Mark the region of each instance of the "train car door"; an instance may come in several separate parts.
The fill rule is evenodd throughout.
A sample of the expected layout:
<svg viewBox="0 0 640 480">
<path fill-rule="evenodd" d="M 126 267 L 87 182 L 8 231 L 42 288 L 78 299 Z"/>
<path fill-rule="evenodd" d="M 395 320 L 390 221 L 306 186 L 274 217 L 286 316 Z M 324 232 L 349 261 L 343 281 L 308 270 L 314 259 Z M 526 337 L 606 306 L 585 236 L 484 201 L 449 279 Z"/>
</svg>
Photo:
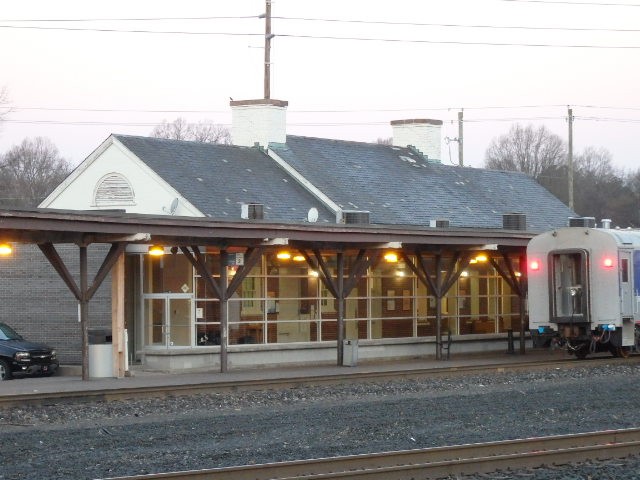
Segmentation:
<svg viewBox="0 0 640 480">
<path fill-rule="evenodd" d="M 620 291 L 621 313 L 623 318 L 633 317 L 634 315 L 635 296 L 633 290 L 631 275 L 632 255 L 632 250 L 619 250 L 619 279 Z"/>
<path fill-rule="evenodd" d="M 588 278 L 587 253 L 583 250 L 568 250 L 566 251 L 554 251 L 550 253 L 550 292 L 552 321 L 563 323 L 568 321 L 589 323 Z"/>
</svg>

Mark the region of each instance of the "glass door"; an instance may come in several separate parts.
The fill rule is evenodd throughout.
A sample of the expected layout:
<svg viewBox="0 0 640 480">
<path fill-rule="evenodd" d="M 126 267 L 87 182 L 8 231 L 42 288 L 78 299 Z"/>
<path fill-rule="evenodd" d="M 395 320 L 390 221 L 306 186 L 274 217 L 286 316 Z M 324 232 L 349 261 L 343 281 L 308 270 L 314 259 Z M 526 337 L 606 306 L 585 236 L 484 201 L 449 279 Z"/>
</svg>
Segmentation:
<svg viewBox="0 0 640 480">
<path fill-rule="evenodd" d="M 177 295 L 153 295 L 144 299 L 145 341 L 147 346 L 169 347 L 180 346 L 189 346 L 193 345 L 191 322 L 192 324 L 192 295 Z"/>
</svg>

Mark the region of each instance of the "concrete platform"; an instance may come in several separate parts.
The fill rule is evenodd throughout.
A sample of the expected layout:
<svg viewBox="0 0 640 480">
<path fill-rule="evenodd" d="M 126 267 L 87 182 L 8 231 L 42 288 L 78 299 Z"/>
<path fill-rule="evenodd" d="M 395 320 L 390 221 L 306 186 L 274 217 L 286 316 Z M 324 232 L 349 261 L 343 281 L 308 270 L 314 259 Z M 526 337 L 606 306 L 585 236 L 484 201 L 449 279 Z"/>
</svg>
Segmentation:
<svg viewBox="0 0 640 480">
<path fill-rule="evenodd" d="M 278 368 L 268 368 L 245 370 L 232 370 L 224 374 L 217 371 L 211 371 L 192 373 L 159 373 L 133 369 L 130 376 L 123 378 L 100 378 L 83 381 L 77 367 L 73 368 L 63 368 L 61 374 L 52 377 L 16 378 L 8 381 L 0 382 L 0 396 L 40 394 L 63 392 L 85 392 L 107 389 L 112 390 L 151 387 L 195 385 L 263 380 L 272 380 L 305 378 L 311 381 L 315 378 L 363 373 L 384 372 L 388 373 L 401 372 L 418 369 L 462 369 L 467 367 L 496 366 L 527 362 L 534 362 L 575 358 L 560 350 L 531 350 L 524 355 L 500 353 L 459 355 L 449 360 L 423 359 L 377 363 L 367 363 L 351 367 L 325 366 L 313 366 Z"/>
</svg>

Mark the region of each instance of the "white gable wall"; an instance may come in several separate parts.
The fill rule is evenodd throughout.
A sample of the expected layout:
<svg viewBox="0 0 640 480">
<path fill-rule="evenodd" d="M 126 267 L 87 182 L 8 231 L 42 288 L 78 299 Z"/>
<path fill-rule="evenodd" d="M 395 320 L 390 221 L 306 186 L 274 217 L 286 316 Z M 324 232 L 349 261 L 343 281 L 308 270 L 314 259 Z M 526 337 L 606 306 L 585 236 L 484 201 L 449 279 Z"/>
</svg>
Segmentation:
<svg viewBox="0 0 640 480">
<path fill-rule="evenodd" d="M 195 216 L 200 217 L 204 215 L 118 141 L 111 137 L 76 169 L 69 178 L 41 203 L 40 207 L 58 209 L 81 210 L 121 209 L 129 213 L 136 213 L 160 215 L 168 215 L 173 200 L 178 197 L 178 203 L 174 215 L 179 216 Z M 133 191 L 133 202 L 96 205 L 94 199 L 96 187 L 105 176 L 114 173 L 119 174 L 127 180 Z"/>
</svg>

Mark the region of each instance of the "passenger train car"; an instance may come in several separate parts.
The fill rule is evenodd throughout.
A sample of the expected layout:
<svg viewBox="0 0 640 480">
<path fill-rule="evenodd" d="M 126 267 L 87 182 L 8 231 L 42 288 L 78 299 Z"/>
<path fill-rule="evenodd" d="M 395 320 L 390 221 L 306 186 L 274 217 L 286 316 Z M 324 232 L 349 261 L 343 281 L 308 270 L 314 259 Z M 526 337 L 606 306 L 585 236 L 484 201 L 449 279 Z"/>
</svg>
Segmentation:
<svg viewBox="0 0 640 480">
<path fill-rule="evenodd" d="M 640 230 L 625 230 L 579 226 L 569 226 L 539 235 L 532 239 L 527 247 L 529 323 L 534 344 L 550 340 L 565 345 L 568 351 L 581 359 L 594 352 L 608 351 L 617 356 L 626 356 L 636 344 L 636 322 L 640 321 Z"/>
</svg>

